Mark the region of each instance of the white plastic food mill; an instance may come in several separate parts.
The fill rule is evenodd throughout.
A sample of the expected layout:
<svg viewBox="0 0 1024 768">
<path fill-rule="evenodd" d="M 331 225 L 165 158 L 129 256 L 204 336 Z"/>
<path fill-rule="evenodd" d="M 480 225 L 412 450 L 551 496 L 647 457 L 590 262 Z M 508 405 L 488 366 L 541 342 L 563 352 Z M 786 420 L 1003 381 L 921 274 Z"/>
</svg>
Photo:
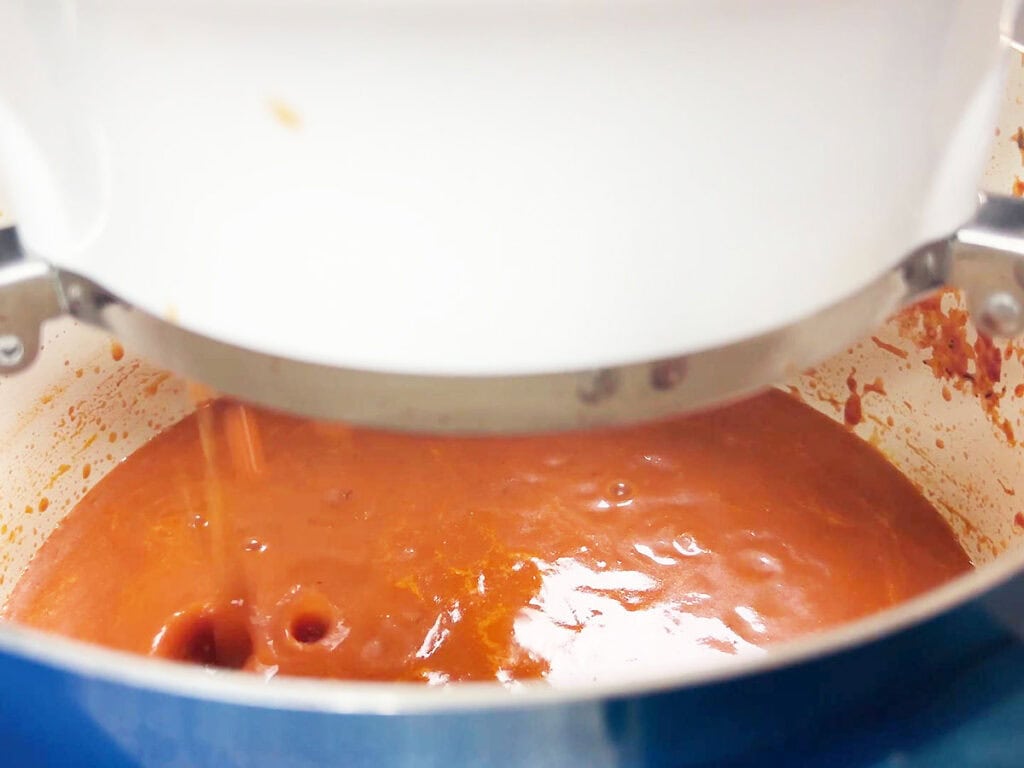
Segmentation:
<svg viewBox="0 0 1024 768">
<path fill-rule="evenodd" d="M 1009 335 L 1024 327 L 1024 207 L 1013 199 L 979 200 L 974 190 L 988 147 L 1019 0 L 636 0 L 0 0 L 0 179 L 18 227 L 0 234 L 0 366 L 17 372 L 34 358 L 41 323 L 64 312 L 103 327 L 157 362 L 234 395 L 303 413 L 404 429 L 511 431 L 579 427 L 649 418 L 739 396 L 820 360 L 873 327 L 900 305 L 947 283 L 966 288 L 980 328 Z"/>
</svg>

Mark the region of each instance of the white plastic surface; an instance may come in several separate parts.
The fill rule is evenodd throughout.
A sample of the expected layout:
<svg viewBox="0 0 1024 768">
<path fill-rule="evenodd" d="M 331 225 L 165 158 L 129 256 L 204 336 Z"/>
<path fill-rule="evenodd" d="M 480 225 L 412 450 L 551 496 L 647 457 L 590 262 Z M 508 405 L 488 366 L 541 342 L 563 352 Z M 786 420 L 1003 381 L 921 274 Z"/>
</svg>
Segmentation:
<svg viewBox="0 0 1024 768">
<path fill-rule="evenodd" d="M 318 1 L 0 0 L 0 164 L 27 245 L 44 257 L 87 274 L 137 304 L 216 338 L 286 356 L 353 367 L 421 373 L 514 373 L 581 368 L 676 354 L 748 336 L 798 318 L 855 290 L 923 241 L 945 234 L 969 217 L 998 102 L 1001 0 L 726 0 Z"/>
</svg>

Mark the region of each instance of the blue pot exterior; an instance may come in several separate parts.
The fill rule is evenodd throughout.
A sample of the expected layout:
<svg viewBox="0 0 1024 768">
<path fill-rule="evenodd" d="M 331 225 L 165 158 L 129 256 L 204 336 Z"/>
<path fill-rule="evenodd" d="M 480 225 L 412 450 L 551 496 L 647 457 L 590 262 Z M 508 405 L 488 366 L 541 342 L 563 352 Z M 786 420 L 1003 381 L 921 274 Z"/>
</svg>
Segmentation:
<svg viewBox="0 0 1024 768">
<path fill-rule="evenodd" d="M 196 768 L 211 766 L 351 768 L 461 766 L 552 768 L 584 766 L 595 768 L 719 765 L 809 765 L 922 768 L 1024 766 L 1024 642 L 1005 621 L 1008 615 L 1024 616 L 1024 576 L 999 589 L 936 618 L 880 640 L 803 663 L 709 684 L 634 697 L 503 709 L 407 715 L 343 715 L 271 709 L 196 699 L 84 677 L 8 654 L 0 654 L 0 766 L 150 766 Z"/>
</svg>

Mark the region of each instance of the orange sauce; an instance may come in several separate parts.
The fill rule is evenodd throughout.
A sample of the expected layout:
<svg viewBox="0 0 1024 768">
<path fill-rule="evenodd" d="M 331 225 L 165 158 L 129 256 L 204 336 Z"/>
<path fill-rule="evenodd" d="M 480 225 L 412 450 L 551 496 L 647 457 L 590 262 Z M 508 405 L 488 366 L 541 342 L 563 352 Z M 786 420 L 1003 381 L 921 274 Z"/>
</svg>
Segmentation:
<svg viewBox="0 0 1024 768">
<path fill-rule="evenodd" d="M 702 665 L 724 655 L 761 653 L 763 647 L 875 612 L 939 584 L 970 568 L 969 560 L 936 510 L 875 449 L 801 403 L 777 392 L 717 411 L 640 427 L 568 435 L 486 438 L 407 436 L 308 421 L 218 400 L 162 433 L 103 478 L 56 529 L 33 560 L 4 609 L 7 618 L 119 649 L 201 663 L 280 674 L 429 682 L 547 678 L 554 683 L 626 675 L 632 670 Z"/>
</svg>

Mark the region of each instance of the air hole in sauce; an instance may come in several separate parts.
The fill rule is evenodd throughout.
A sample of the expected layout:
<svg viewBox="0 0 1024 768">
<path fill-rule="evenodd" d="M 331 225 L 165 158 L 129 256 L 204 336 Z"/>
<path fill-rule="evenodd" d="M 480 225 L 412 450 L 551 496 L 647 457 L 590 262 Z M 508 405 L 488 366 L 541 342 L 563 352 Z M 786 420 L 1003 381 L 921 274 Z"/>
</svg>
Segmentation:
<svg viewBox="0 0 1024 768">
<path fill-rule="evenodd" d="M 292 619 L 289 629 L 290 636 L 297 642 L 303 644 L 310 644 L 319 642 L 327 635 L 329 627 L 328 619 L 320 615 L 309 613 L 303 613 Z"/>
<path fill-rule="evenodd" d="M 208 606 L 198 609 L 190 609 L 179 612 L 161 629 L 153 643 L 152 654 L 163 658 L 217 668 L 240 669 L 246 665 L 253 653 L 252 637 L 244 606 L 230 605 L 222 608 Z"/>
</svg>

